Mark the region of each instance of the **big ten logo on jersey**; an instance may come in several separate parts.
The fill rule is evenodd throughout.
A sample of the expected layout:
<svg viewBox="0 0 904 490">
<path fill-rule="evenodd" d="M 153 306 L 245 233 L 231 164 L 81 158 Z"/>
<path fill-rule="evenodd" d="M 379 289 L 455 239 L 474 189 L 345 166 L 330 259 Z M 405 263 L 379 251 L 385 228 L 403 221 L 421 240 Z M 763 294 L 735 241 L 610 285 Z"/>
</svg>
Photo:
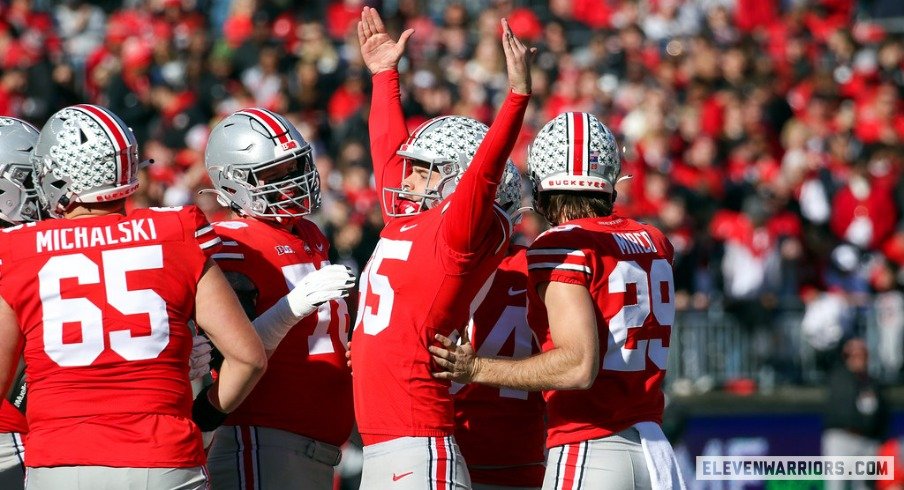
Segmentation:
<svg viewBox="0 0 904 490">
<path fill-rule="evenodd" d="M 614 371 L 642 371 L 646 369 L 648 358 L 660 371 L 667 368 L 669 340 L 675 313 L 673 274 L 671 264 L 665 259 L 651 260 L 648 270 L 635 261 L 619 261 L 608 276 L 608 291 L 610 296 L 622 293 L 623 299 L 617 312 L 609 318 L 608 348 L 603 361 L 603 369 Z"/>
<path fill-rule="evenodd" d="M 170 329 L 167 306 L 163 298 L 153 289 L 128 289 L 127 273 L 163 269 L 163 250 L 160 244 L 101 251 L 100 265 L 84 254 L 78 253 L 51 257 L 39 271 L 38 276 L 43 315 L 43 330 L 44 349 L 48 356 L 61 367 L 87 366 L 92 364 L 105 349 L 104 308 L 108 305 L 124 315 L 147 315 L 150 326 L 150 335 L 133 336 L 128 327 L 107 333 L 110 349 L 128 361 L 152 359 L 160 355 L 169 343 Z M 61 282 L 73 279 L 80 285 L 103 284 L 106 296 L 97 303 L 86 297 L 61 297 Z M 69 337 L 64 342 L 64 325 L 80 324 L 80 341 L 72 342 Z"/>
<path fill-rule="evenodd" d="M 274 247 L 276 251 L 279 256 L 287 254 L 294 254 L 295 252 L 290 245 L 278 245 Z"/>
<path fill-rule="evenodd" d="M 320 305 L 317 310 L 317 323 L 315 329 L 308 339 L 308 352 L 310 356 L 326 354 L 334 354 L 335 350 L 331 330 L 332 326 L 345 350 L 348 348 L 349 313 L 347 305 L 343 299 L 329 301 Z M 290 290 L 294 288 L 304 277 L 316 270 L 314 263 L 300 263 L 281 267 L 283 275 Z M 320 268 L 329 265 L 329 261 L 321 261 Z M 336 312 L 333 316 L 333 304 L 336 304 Z"/>
<path fill-rule="evenodd" d="M 384 238 L 379 241 L 370 260 L 362 273 L 360 280 L 360 294 L 356 324 L 356 328 L 361 325 L 365 334 L 372 335 L 377 335 L 389 326 L 392 310 L 395 300 L 395 292 L 389 277 L 379 272 L 384 261 L 388 260 L 407 261 L 411 252 L 412 242 L 405 240 L 393 240 Z"/>
</svg>

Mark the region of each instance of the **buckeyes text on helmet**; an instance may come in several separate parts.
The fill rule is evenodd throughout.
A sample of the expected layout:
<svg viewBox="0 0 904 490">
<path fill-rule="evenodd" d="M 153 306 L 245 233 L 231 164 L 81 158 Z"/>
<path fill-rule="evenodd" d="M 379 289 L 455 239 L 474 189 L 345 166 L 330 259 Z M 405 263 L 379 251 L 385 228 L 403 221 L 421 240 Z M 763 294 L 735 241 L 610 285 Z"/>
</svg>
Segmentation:
<svg viewBox="0 0 904 490">
<path fill-rule="evenodd" d="M 10 224 L 35 221 L 41 218 L 33 168 L 30 160 L 32 151 L 38 141 L 39 131 L 33 125 L 19 119 L 10 117 L 0 117 L 0 220 Z"/>
<path fill-rule="evenodd" d="M 434 186 L 426 188 L 423 193 L 416 193 L 408 189 L 389 187 L 384 188 L 384 206 L 390 216 L 399 216 L 411 213 L 399 210 L 400 195 L 419 200 L 419 211 L 429 209 L 453 194 L 465 171 L 471 163 L 488 129 L 486 125 L 471 118 L 459 116 L 440 116 L 432 119 L 420 125 L 396 153 L 404 159 L 404 175 L 410 173 L 412 163 L 428 166 L 431 173 L 436 172 L 441 176 Z M 511 215 L 518 209 L 521 201 L 521 181 L 520 174 L 513 162 L 509 159 L 497 191 L 496 202 Z"/>
<path fill-rule="evenodd" d="M 535 192 L 559 190 L 604 192 L 612 194 L 621 170 L 621 158 L 613 133 L 593 115 L 581 112 L 567 112 L 559 115 L 548 123 L 540 130 L 530 146 L 528 158 L 528 170 Z"/>
<path fill-rule="evenodd" d="M 81 104 L 65 108 L 52 115 L 42 129 L 32 156 L 38 184 L 38 193 L 47 212 L 57 217 L 62 216 L 74 203 L 96 203 L 124 199 L 137 189 L 138 147 L 134 134 L 119 117 L 104 107 L 86 104 Z"/>
<path fill-rule="evenodd" d="M 205 154 L 205 164 L 220 203 L 248 216 L 267 219 L 297 217 L 309 214 L 321 206 L 320 179 L 314 163 L 311 146 L 285 117 L 265 109 L 253 108 L 238 111 L 223 119 L 211 132 Z M 282 166 L 290 161 L 295 163 L 286 167 L 285 173 Z"/>
</svg>

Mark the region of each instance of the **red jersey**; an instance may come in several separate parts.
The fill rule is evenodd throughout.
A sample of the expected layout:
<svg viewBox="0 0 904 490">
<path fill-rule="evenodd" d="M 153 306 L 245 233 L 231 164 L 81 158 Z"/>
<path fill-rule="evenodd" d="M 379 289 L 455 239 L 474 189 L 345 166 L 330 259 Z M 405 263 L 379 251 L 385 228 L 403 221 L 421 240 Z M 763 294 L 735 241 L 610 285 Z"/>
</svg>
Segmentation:
<svg viewBox="0 0 904 490">
<path fill-rule="evenodd" d="M 0 293 L 15 312 L 25 339 L 24 354 L 28 384 L 26 466 L 35 467 L 94 465 L 116 467 L 192 467 L 204 464 L 205 459 L 199 430 L 191 419 L 192 393 L 188 378 L 188 362 L 193 336 L 188 324 L 194 313 L 196 290 L 208 256 L 221 242 L 198 208 L 189 206 L 181 208 L 140 209 L 129 213 L 70 219 L 48 220 L 0 231 Z"/>
<path fill-rule="evenodd" d="M 11 433 L 15 432 L 23 434 L 27 432 L 27 425 L 26 420 L 23 414 L 9 402 L 5 400 L 0 400 L 0 433 Z"/>
<path fill-rule="evenodd" d="M 354 422 L 350 373 L 345 360 L 350 315 L 343 299 L 322 304 L 316 313 L 304 318 L 290 330 L 269 360 L 268 369 L 251 393 L 226 421 L 227 425 L 251 425 L 280 429 L 338 446 L 347 440 Z M 257 219 L 243 218 L 214 224 L 217 233 L 223 240 L 223 248 L 213 256 L 224 271 L 239 272 L 251 280 L 258 292 L 254 313 L 259 315 L 271 307 L 308 274 L 328 264 L 329 243 L 319 229 L 310 221 L 299 219 L 290 232 Z"/>
<path fill-rule="evenodd" d="M 478 467 L 513 467 L 531 465 L 543 465 L 545 458 L 544 402 L 540 393 L 493 387 L 474 383 L 463 385 L 452 383 L 455 411 L 455 438 L 469 466 L 472 482 L 512 486 L 541 486 L 543 471 L 539 471 L 539 481 L 488 481 Z M 517 246 L 513 248 L 478 294 L 472 306 L 472 316 L 468 327 L 471 344 L 480 357 L 505 357 L 517 359 L 524 358 L 540 352 L 539 343 L 527 323 L 527 272 L 526 247 Z"/>
<path fill-rule="evenodd" d="M 383 211 L 387 221 L 373 255 L 361 275 L 359 303 L 354 336 L 353 379 L 356 420 L 365 445 L 405 436 L 434 437 L 451 435 L 454 428 L 453 406 L 448 383 L 432 378 L 429 345 L 433 345 L 436 332 L 448 336 L 467 324 L 468 306 L 480 288 L 505 256 L 511 231 L 508 215 L 493 204 L 506 161 L 517 136 L 529 97 L 511 93 L 450 198 L 430 209 L 414 215 L 392 218 Z M 370 127 L 376 187 L 399 185 L 402 180 L 403 163 L 396 152 L 408 137 L 399 99 L 398 73 L 393 70 L 375 75 Z"/>
<path fill-rule="evenodd" d="M 554 347 L 549 331 L 547 311 L 537 292 L 539 284 L 555 281 L 585 286 L 596 304 L 596 321 L 599 333 L 600 370 L 593 385 L 588 390 L 550 391 L 543 393 L 547 403 L 548 427 L 547 447 L 551 447 L 608 436 L 643 421 L 661 422 L 664 403 L 661 387 L 667 365 L 669 339 L 675 314 L 673 274 L 672 270 L 673 248 L 665 236 L 655 227 L 617 216 L 574 220 L 545 232 L 533 243 L 528 252 L 529 285 L 528 321 L 540 339 L 544 352 Z"/>
</svg>

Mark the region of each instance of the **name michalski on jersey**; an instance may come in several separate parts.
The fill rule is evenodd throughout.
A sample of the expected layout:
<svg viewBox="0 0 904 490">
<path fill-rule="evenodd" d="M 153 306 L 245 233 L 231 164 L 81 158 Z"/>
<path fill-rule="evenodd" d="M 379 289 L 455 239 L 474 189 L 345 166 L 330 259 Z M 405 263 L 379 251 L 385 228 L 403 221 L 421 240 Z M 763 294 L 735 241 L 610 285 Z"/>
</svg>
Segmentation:
<svg viewBox="0 0 904 490">
<path fill-rule="evenodd" d="M 143 218 L 122 222 L 114 225 L 99 227 L 79 227 L 47 230 L 36 232 L 36 248 L 38 253 L 85 248 L 143 241 L 156 240 L 157 236 L 155 225 L 153 220 Z"/>
<path fill-rule="evenodd" d="M 655 253 L 658 252 L 649 234 L 644 230 L 639 232 L 621 233 L 612 233 L 613 237 L 623 254 Z"/>
</svg>

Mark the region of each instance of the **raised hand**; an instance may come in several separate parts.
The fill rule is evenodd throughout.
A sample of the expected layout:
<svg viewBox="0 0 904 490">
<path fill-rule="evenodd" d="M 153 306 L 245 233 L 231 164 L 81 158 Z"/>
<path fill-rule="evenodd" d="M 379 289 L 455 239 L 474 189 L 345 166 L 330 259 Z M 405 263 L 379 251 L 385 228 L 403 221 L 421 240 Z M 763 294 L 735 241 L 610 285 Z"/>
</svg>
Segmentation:
<svg viewBox="0 0 904 490">
<path fill-rule="evenodd" d="M 530 70 L 531 62 L 537 51 L 537 48 L 527 48 L 513 33 L 507 21 L 504 17 L 501 21 L 503 29 L 502 39 L 502 43 L 506 59 L 507 71 L 511 90 L 520 94 L 526 95 L 531 93 L 531 77 Z"/>
<path fill-rule="evenodd" d="M 414 29 L 409 29 L 403 32 L 398 41 L 394 41 L 387 33 L 384 25 L 379 15 L 375 9 L 368 7 L 364 7 L 361 14 L 361 19 L 357 25 L 358 35 L 362 57 L 369 71 L 373 74 L 388 70 L 395 69 L 405 50 L 407 41 L 413 33 Z"/>
</svg>

